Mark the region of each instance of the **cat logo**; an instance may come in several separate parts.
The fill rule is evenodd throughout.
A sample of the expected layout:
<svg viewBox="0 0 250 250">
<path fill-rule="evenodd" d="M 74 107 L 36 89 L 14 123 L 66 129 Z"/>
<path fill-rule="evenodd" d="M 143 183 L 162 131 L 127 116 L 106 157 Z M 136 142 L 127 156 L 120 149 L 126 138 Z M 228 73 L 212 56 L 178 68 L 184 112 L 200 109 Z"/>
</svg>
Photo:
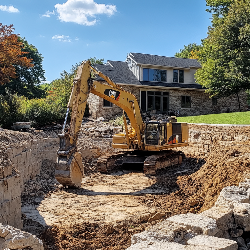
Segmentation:
<svg viewBox="0 0 250 250">
<path fill-rule="evenodd" d="M 120 97 L 120 93 L 121 92 L 117 91 L 110 89 L 106 89 L 104 92 L 104 94 L 108 96 L 117 101 L 118 101 Z"/>
<path fill-rule="evenodd" d="M 116 93 L 116 91 L 110 90 L 109 93 L 109 97 L 113 98 L 114 99 L 115 99 Z"/>
</svg>

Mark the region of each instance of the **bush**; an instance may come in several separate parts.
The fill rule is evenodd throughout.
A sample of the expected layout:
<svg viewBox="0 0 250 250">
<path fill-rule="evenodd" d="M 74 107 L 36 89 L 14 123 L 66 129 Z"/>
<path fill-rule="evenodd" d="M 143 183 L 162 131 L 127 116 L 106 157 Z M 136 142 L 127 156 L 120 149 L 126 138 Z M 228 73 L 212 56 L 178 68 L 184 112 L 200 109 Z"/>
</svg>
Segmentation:
<svg viewBox="0 0 250 250">
<path fill-rule="evenodd" d="M 13 95 L 9 93 L 8 92 L 5 96 L 1 95 L 0 96 L 0 126 L 4 128 L 11 128 L 12 124 L 16 122 L 22 120 L 22 115 L 20 111 L 21 104 L 20 99 L 21 98 L 16 95 L 17 94 Z"/>
<path fill-rule="evenodd" d="M 25 121 L 29 121 L 33 123 L 31 124 L 36 127 L 51 124 L 60 120 L 64 119 L 65 113 L 66 113 L 66 109 L 62 107 L 56 102 L 47 97 L 47 98 L 36 99 L 32 99 L 30 100 L 26 99 L 22 101 L 22 115 Z"/>
</svg>

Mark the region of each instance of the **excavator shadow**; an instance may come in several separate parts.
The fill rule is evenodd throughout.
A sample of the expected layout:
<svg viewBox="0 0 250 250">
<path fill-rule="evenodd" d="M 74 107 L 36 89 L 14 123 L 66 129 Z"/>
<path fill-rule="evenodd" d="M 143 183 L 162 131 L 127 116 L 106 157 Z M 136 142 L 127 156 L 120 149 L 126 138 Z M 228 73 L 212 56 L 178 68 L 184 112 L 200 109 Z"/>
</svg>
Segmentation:
<svg viewBox="0 0 250 250">
<path fill-rule="evenodd" d="M 157 170 L 155 175 L 143 174 L 143 166 L 137 166 L 135 170 L 132 164 L 126 165 L 122 169 L 111 172 L 107 174 L 100 174 L 95 177 L 92 177 L 92 183 L 91 181 L 91 177 L 88 176 L 83 179 L 82 183 L 81 188 L 75 189 L 70 188 L 64 189 L 66 192 L 73 193 L 78 195 L 95 196 L 101 195 L 108 196 L 122 195 L 141 196 L 148 194 L 155 195 L 167 195 L 180 189 L 177 182 L 178 177 L 190 175 L 194 173 L 200 169 L 204 164 L 206 160 L 190 157 L 185 157 L 181 164 L 177 164 L 169 167 Z"/>
</svg>

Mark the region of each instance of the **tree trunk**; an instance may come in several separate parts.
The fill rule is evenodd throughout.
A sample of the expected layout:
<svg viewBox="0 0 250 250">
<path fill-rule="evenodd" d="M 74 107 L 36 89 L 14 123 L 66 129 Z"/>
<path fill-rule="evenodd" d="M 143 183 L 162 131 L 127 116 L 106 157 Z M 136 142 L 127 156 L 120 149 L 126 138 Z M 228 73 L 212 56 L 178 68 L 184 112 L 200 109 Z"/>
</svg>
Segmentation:
<svg viewBox="0 0 250 250">
<path fill-rule="evenodd" d="M 239 112 L 241 112 L 241 109 L 239 97 L 238 93 L 236 93 L 239 107 Z"/>
</svg>

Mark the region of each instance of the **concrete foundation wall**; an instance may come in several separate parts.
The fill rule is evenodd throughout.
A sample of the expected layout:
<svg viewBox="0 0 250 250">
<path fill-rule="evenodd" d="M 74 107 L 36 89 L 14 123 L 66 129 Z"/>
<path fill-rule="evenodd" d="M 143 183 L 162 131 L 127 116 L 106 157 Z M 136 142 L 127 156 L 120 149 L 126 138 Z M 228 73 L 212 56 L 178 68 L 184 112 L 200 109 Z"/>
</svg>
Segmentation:
<svg viewBox="0 0 250 250">
<path fill-rule="evenodd" d="M 21 193 L 23 189 L 24 184 L 27 180 L 32 179 L 40 172 L 42 161 L 46 159 L 56 161 L 56 152 L 58 148 L 59 142 L 57 138 L 44 138 L 40 139 L 32 139 L 28 141 L 23 141 L 7 148 L 5 152 L 6 152 L 8 159 L 3 162 L 2 167 L 0 162 L 0 223 L 5 225 L 7 224 L 16 228 L 22 228 L 21 211 Z"/>
</svg>

